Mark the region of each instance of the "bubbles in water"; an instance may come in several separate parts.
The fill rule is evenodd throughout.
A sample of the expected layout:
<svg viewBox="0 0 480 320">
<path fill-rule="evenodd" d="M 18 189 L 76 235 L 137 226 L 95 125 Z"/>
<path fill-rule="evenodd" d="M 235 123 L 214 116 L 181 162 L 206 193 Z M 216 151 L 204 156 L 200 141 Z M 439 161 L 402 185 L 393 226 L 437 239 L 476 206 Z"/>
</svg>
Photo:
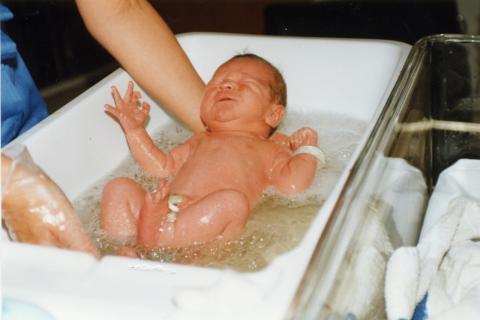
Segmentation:
<svg viewBox="0 0 480 320">
<path fill-rule="evenodd" d="M 185 263 L 210 267 L 228 267 L 241 271 L 254 271 L 262 269 L 275 257 L 295 247 L 301 240 L 313 219 L 337 181 L 340 174 L 348 162 L 365 128 L 365 123 L 334 114 L 321 113 L 308 116 L 290 113 L 278 131 L 289 134 L 302 127 L 308 126 L 317 131 L 319 138 L 319 146 L 326 155 L 327 166 L 318 169 L 313 184 L 302 194 L 291 196 L 282 195 L 271 189 L 266 190 L 258 206 L 251 215 L 241 238 L 237 240 L 228 242 L 219 241 L 214 243 L 199 245 L 178 249 L 157 249 L 153 250 L 140 247 L 133 247 L 139 257 L 164 262 L 172 262 Z M 122 165 L 100 181 L 76 201 L 74 205 L 88 232 L 95 240 L 96 245 L 103 254 L 116 254 L 123 244 L 115 244 L 108 241 L 100 227 L 99 216 L 101 195 L 104 185 L 114 177 L 125 176 L 134 178 L 145 190 L 154 191 L 157 185 L 157 178 L 145 175 L 129 156 Z M 173 124 L 154 136 L 155 144 L 165 150 L 170 150 L 176 145 L 186 140 L 191 135 L 188 131 L 177 125 Z"/>
</svg>

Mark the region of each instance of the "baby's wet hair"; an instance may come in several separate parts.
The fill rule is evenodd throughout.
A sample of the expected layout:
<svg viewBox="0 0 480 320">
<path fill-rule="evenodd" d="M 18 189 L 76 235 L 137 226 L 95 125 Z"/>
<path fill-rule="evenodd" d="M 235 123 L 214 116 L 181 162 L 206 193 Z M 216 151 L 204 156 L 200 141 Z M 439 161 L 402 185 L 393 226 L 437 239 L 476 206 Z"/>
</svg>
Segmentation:
<svg viewBox="0 0 480 320">
<path fill-rule="evenodd" d="M 274 87 L 272 88 L 274 95 L 275 103 L 278 103 L 286 107 L 287 99 L 287 88 L 286 83 L 280 71 L 271 63 L 267 60 L 255 54 L 251 53 L 241 53 L 243 54 L 238 54 L 229 59 L 227 62 L 242 58 L 254 59 L 263 63 L 269 67 L 272 71 L 274 76 Z"/>
</svg>

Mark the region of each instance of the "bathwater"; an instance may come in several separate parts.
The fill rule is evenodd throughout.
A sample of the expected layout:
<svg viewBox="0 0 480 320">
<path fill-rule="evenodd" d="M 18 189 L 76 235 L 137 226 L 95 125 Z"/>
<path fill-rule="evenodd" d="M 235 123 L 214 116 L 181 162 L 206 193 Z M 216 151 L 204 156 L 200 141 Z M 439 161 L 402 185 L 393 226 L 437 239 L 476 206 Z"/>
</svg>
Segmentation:
<svg viewBox="0 0 480 320">
<path fill-rule="evenodd" d="M 221 244 L 198 245 L 181 249 L 162 249 L 150 250 L 135 247 L 136 254 L 143 258 L 165 262 L 174 262 L 213 267 L 227 267 L 242 271 L 254 271 L 262 269 L 275 257 L 295 247 L 301 240 L 312 220 L 333 188 L 356 147 L 365 129 L 365 123 L 357 120 L 335 114 L 323 113 L 306 116 L 302 114 L 290 113 L 277 131 L 289 134 L 300 128 L 307 126 L 316 130 L 319 137 L 318 144 L 325 154 L 326 160 L 325 166 L 319 166 L 312 186 L 300 195 L 290 196 L 281 195 L 273 190 L 266 190 L 258 206 L 252 213 L 246 225 L 245 231 L 240 239 Z M 74 205 L 89 234 L 91 235 L 102 254 L 115 254 L 119 245 L 107 241 L 99 225 L 99 213 L 101 194 L 104 185 L 114 177 L 127 176 L 133 178 L 147 190 L 152 191 L 156 188 L 156 179 L 146 176 L 129 156 L 120 167 L 115 169 L 76 200 Z M 172 123 L 153 136 L 157 145 L 163 149 L 168 150 L 187 139 L 190 135 L 188 131 Z"/>
</svg>

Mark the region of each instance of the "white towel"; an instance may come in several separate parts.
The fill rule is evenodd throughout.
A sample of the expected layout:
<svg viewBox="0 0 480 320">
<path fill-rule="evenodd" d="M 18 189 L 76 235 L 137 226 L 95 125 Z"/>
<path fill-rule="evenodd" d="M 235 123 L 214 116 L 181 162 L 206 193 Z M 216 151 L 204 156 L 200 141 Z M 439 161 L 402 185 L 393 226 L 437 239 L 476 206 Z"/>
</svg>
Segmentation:
<svg viewBox="0 0 480 320">
<path fill-rule="evenodd" d="M 417 247 L 402 247 L 396 250 L 388 262 L 385 284 L 385 295 L 388 319 L 410 319 L 413 314 L 416 305 L 424 296 L 428 292 L 427 310 L 433 320 L 433 314 L 441 315 L 445 311 L 451 312 L 456 304 L 462 304 L 462 308 L 478 310 L 480 303 L 480 243 L 468 239 L 480 239 L 480 205 L 471 199 L 457 198 L 452 201 L 446 214 L 440 217 L 437 221 L 421 238 Z M 475 318 L 467 318 L 468 311 L 460 317 L 456 313 L 454 317 L 447 319 L 479 319 L 479 312 Z M 446 297 L 450 297 L 449 304 L 444 301 Z M 470 296 L 474 297 L 479 300 L 469 302 L 472 298 Z M 462 278 L 464 282 L 460 282 L 454 278 Z M 451 298 L 454 293 L 456 298 Z"/>
<path fill-rule="evenodd" d="M 465 211 L 466 199 L 456 198 L 450 204 L 447 213 L 440 217 L 440 219 L 424 233 L 422 232 L 423 237 L 419 241 L 417 248 L 420 260 L 420 272 L 417 296 L 417 303 L 421 300 L 427 291 L 430 284 L 439 267 L 443 257 L 451 246 L 461 220 Z"/>
<path fill-rule="evenodd" d="M 411 318 L 417 303 L 429 292 L 426 306 L 429 319 L 463 319 L 480 319 L 480 183 L 480 160 L 461 160 L 443 172 L 439 178 L 436 189 L 430 200 L 419 242 L 415 248 L 399 248 L 392 255 L 387 265 L 385 295 L 388 319 Z"/>
<path fill-rule="evenodd" d="M 432 280 L 428 290 L 429 294 L 429 298 L 427 302 L 427 309 L 431 319 L 445 319 L 454 320 L 458 319 L 467 320 L 476 320 L 480 318 L 480 202 L 470 200 L 465 202 L 463 214 L 458 226 L 450 248 L 444 258 L 439 270 Z"/>
<path fill-rule="evenodd" d="M 416 298 L 419 279 L 419 258 L 417 248 L 413 247 L 401 247 L 394 252 L 390 258 L 387 265 L 387 271 L 385 277 L 385 300 L 388 319 L 411 319 L 417 302 Z"/>
<path fill-rule="evenodd" d="M 446 255 L 438 272 L 432 280 L 431 286 L 428 290 L 429 294 L 426 308 L 429 315 L 429 319 L 455 320 L 459 319 L 466 320 L 476 320 L 480 318 L 480 242 L 468 241 L 453 245 Z"/>
</svg>

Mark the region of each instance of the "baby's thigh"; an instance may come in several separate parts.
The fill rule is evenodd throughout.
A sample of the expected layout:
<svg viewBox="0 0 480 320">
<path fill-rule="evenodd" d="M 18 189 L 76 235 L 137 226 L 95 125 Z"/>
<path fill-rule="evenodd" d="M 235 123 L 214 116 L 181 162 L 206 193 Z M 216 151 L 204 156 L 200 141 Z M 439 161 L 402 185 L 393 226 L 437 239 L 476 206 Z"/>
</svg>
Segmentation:
<svg viewBox="0 0 480 320">
<path fill-rule="evenodd" d="M 241 192 L 234 190 L 219 190 L 208 195 L 184 209 L 178 214 L 177 227 L 181 228 L 185 233 L 195 237 L 200 241 L 206 241 L 213 240 L 220 235 L 226 238 L 233 238 L 239 236 L 243 229 L 248 217 L 250 209 L 247 197 Z"/>
<path fill-rule="evenodd" d="M 115 178 L 106 184 L 103 191 L 101 207 L 102 207 L 102 213 L 105 213 L 119 210 L 121 211 L 127 211 L 137 219 L 140 210 L 144 202 L 145 192 L 133 179 L 121 177 L 122 178 Z"/>
</svg>

